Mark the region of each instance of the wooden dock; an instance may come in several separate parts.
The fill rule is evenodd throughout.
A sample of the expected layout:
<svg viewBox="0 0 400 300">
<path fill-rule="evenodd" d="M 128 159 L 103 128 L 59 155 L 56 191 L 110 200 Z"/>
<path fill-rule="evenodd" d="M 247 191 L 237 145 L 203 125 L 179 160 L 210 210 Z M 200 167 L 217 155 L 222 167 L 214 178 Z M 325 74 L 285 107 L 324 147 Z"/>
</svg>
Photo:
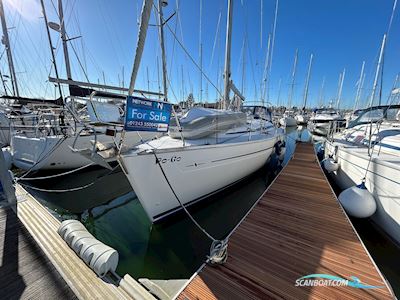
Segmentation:
<svg viewBox="0 0 400 300">
<path fill-rule="evenodd" d="M 342 299 L 393 299 L 394 295 L 367 251 L 339 203 L 318 163 L 312 144 L 297 144 L 294 156 L 259 200 L 248 215 L 230 237 L 228 245 L 228 259 L 225 264 L 216 266 L 204 265 L 179 295 L 177 299 Z M 363 284 L 383 287 L 375 289 L 363 289 L 351 287 L 337 287 L 327 286 L 303 287 L 295 286 L 296 279 L 309 274 L 328 274 L 348 279 L 352 276 L 358 277 Z"/>
<path fill-rule="evenodd" d="M 141 285 L 128 275 L 124 277 L 124 282 L 129 284 L 120 285 L 121 280 L 115 280 L 110 277 L 100 278 L 85 264 L 57 233 L 60 222 L 43 207 L 36 199 L 20 186 L 16 183 L 16 190 L 15 194 L 18 202 L 16 206 L 17 214 L 19 220 L 35 242 L 50 262 L 61 278 L 63 278 L 71 290 L 66 290 L 72 295 L 66 298 L 73 298 L 73 295 L 80 299 L 131 299 L 135 298 L 148 299 L 156 299 L 151 295 Z M 45 285 L 45 281 L 37 283 L 45 290 L 54 288 Z M 47 294 L 44 293 L 38 297 L 27 297 L 43 299 L 41 298 L 57 299 L 55 292 L 53 297 L 41 297 Z M 11 214 L 16 218 L 14 213 L 10 208 Z M 133 298 L 132 294 L 138 296 Z M 12 299 L 19 297 L 9 297 Z"/>
<path fill-rule="evenodd" d="M 10 207 L 5 208 L 0 208 L 0 299 L 76 299 L 75 295 L 38 246 Z"/>
</svg>

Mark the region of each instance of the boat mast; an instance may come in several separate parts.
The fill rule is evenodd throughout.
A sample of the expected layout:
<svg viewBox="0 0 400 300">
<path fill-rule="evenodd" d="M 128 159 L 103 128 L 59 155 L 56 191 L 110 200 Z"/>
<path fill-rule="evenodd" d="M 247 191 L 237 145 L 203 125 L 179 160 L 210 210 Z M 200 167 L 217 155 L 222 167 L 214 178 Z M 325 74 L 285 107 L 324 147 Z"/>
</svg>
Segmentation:
<svg viewBox="0 0 400 300">
<path fill-rule="evenodd" d="M 0 0 L 0 15 L 2 26 L 3 35 L 2 42 L 4 45 L 6 50 L 8 62 L 11 78 L 11 80 L 14 96 L 19 97 L 19 91 L 16 76 L 13 60 L 12 53 L 9 40 L 8 31 L 4 13 L 3 0 Z"/>
<path fill-rule="evenodd" d="M 272 61 L 274 52 L 275 38 L 276 34 L 277 20 L 278 14 L 279 0 L 276 0 L 275 12 L 274 19 L 272 34 L 272 40 L 271 51 L 270 60 L 269 69 L 269 73 L 271 73 L 272 65 Z"/>
<path fill-rule="evenodd" d="M 373 105 L 374 99 L 375 97 L 378 80 L 379 75 L 379 71 L 381 67 L 384 50 L 385 46 L 386 38 L 386 34 L 384 34 L 381 46 L 380 53 L 379 57 L 376 71 L 374 80 L 373 87 L 369 103 L 369 107 Z"/>
<path fill-rule="evenodd" d="M 260 1 L 260 7 L 261 5 L 260 10 L 260 47 L 262 50 L 263 46 L 263 0 Z"/>
<path fill-rule="evenodd" d="M 224 89 L 223 108 L 226 109 L 230 101 L 229 102 L 230 84 L 230 79 L 231 73 L 230 68 L 231 50 L 232 26 L 233 4 L 233 0 L 228 0 L 228 5 L 227 26 L 226 43 L 225 48 L 226 46 L 225 53 L 225 59 L 224 80 Z"/>
<path fill-rule="evenodd" d="M 305 86 L 304 96 L 303 103 L 303 109 L 307 108 L 306 107 L 307 99 L 308 97 L 309 83 L 311 72 L 312 63 L 313 59 L 313 54 L 311 54 L 309 63 L 307 76 Z"/>
<path fill-rule="evenodd" d="M 50 33 L 48 21 L 44 3 L 44 0 L 41 0 L 42 13 L 44 18 L 47 35 L 51 52 L 52 58 L 52 62 L 54 67 L 56 78 L 59 79 L 59 75 L 56 60 L 54 50 L 55 49 L 53 46 Z M 60 97 L 63 98 L 62 89 L 60 83 L 57 83 L 58 89 L 59 89 Z"/>
<path fill-rule="evenodd" d="M 267 90 L 267 82 L 268 78 L 269 62 L 270 53 L 271 43 L 271 34 L 268 35 L 267 49 L 265 61 L 265 65 L 264 69 L 263 76 L 260 86 L 260 95 L 262 103 L 263 107 L 264 106 L 266 90 Z"/>
<path fill-rule="evenodd" d="M 263 106 L 266 98 L 268 102 L 269 100 L 269 90 L 270 78 L 272 67 L 272 63 L 274 48 L 275 40 L 276 28 L 278 12 L 279 0 L 276 1 L 276 2 L 274 18 L 272 30 L 272 34 L 268 35 L 267 53 L 265 63 L 263 82 L 261 94 L 262 102 Z"/>
<path fill-rule="evenodd" d="M 339 105 L 340 105 L 342 91 L 344 78 L 345 78 L 345 68 L 341 74 L 340 72 L 339 81 L 338 88 L 338 92 L 337 99 L 336 108 L 339 109 Z"/>
<path fill-rule="evenodd" d="M 296 49 L 295 55 L 293 68 L 292 73 L 292 78 L 291 89 L 289 94 L 288 103 L 288 107 L 290 110 L 292 101 L 294 90 L 295 81 L 296 71 L 298 56 L 298 49 Z"/>
<path fill-rule="evenodd" d="M 282 78 L 280 78 L 279 81 L 278 86 L 278 90 L 277 103 L 277 107 L 279 107 L 280 101 L 281 88 Z"/>
<path fill-rule="evenodd" d="M 199 6 L 200 11 L 199 30 L 199 50 L 200 68 L 200 90 L 199 99 L 200 103 L 202 103 L 203 95 L 203 84 L 202 79 L 203 81 L 203 76 L 202 71 L 203 73 L 202 50 L 202 0 L 200 0 L 200 8 Z"/>
<path fill-rule="evenodd" d="M 356 94 L 355 103 L 353 109 L 353 113 L 356 110 L 361 96 L 361 92 L 363 81 L 364 73 L 365 61 L 363 61 L 361 69 L 361 71 L 357 86 L 357 90 Z"/>
<path fill-rule="evenodd" d="M 141 16 L 138 33 L 138 40 L 136 49 L 135 54 L 134 62 L 132 71 L 131 76 L 128 94 L 131 96 L 134 92 L 134 88 L 143 52 L 148 28 L 151 11 L 153 3 L 153 0 L 144 0 L 142 9 Z"/>
<path fill-rule="evenodd" d="M 325 81 L 325 77 L 324 75 L 322 82 L 320 92 L 319 103 L 319 107 L 322 107 L 324 103 L 323 98 L 324 91 Z"/>
<path fill-rule="evenodd" d="M 163 90 L 164 96 L 164 100 L 168 102 L 168 94 L 167 77 L 167 73 L 166 58 L 164 40 L 164 32 L 163 25 L 164 27 L 163 17 L 163 13 L 162 9 L 163 5 L 167 5 L 165 4 L 167 3 L 162 0 L 158 0 L 158 4 L 159 28 L 160 43 L 162 60 Z"/>
<path fill-rule="evenodd" d="M 67 79 L 71 80 L 72 79 L 70 61 L 69 57 L 67 41 L 68 41 L 66 34 L 64 18 L 63 11 L 62 0 L 58 0 L 59 17 L 60 21 L 60 30 L 61 38 L 63 46 L 64 57 L 66 66 L 66 69 Z"/>
<path fill-rule="evenodd" d="M 245 70 L 246 60 L 245 62 L 246 54 L 246 34 L 243 40 L 243 45 L 242 50 L 243 48 L 242 55 L 242 70 L 241 91 L 242 95 L 244 93 L 245 77 Z"/>
</svg>

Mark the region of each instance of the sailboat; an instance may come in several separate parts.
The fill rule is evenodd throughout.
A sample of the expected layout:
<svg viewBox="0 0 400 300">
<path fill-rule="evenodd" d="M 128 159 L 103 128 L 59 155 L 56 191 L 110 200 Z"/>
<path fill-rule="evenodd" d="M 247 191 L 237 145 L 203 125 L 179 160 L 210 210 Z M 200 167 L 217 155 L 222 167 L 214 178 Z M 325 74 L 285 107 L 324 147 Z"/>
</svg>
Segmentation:
<svg viewBox="0 0 400 300">
<path fill-rule="evenodd" d="M 330 175 L 342 189 L 347 189 L 338 197 L 344 208 L 350 215 L 361 218 L 369 217 L 396 242 L 400 243 L 400 206 L 399 200 L 400 180 L 400 106 L 398 102 L 398 91 L 394 85 L 388 100 L 389 105 L 381 105 L 381 95 L 379 95 L 378 106 L 373 106 L 379 77 L 383 75 L 383 59 L 387 33 L 384 34 L 382 42 L 372 90 L 367 108 L 361 110 L 355 120 L 350 120 L 347 127 L 343 132 L 335 134 L 325 142 L 325 154 L 327 165 L 333 165 Z M 364 196 L 357 198 L 357 193 Z"/>
<path fill-rule="evenodd" d="M 0 16 L 3 35 L 2 40 L 2 44 L 4 44 L 7 57 L 8 67 L 10 75 L 0 74 L 4 90 L 4 95 L 0 96 L 0 146 L 2 147 L 10 145 L 11 139 L 11 132 L 13 128 L 29 125 L 32 125 L 36 120 L 37 111 L 43 109 L 48 109 L 52 107 L 58 107 L 59 102 L 57 98 L 56 100 L 29 98 L 20 96 L 19 87 L 14 65 L 13 53 L 8 33 L 9 29 L 7 25 L 5 13 L 3 5 L 3 1 L 0 1 Z M 11 85 L 11 95 L 8 94 L 4 78 L 9 78 Z"/>
<path fill-rule="evenodd" d="M 283 138 L 283 131 L 272 126 L 270 112 L 269 119 L 264 121 L 262 126 L 253 126 L 247 115 L 241 112 L 228 109 L 202 109 L 194 112 L 188 111 L 186 116 L 176 123 L 182 135 L 173 135 L 173 130 L 167 135 L 142 144 L 129 151 L 121 153 L 119 157 L 120 164 L 150 220 L 155 222 L 187 206 L 199 201 L 215 193 L 236 183 L 263 166 L 274 151 L 274 145 Z M 238 93 L 230 79 L 231 28 L 232 24 L 233 0 L 228 0 L 227 36 L 226 40 L 224 97 L 222 101 L 222 106 L 229 109 L 231 103 L 229 96 L 231 90 Z M 200 121 L 196 128 L 196 121 L 203 118 L 214 119 L 217 125 L 220 118 L 226 121 L 224 127 L 216 131 Z M 158 6 L 161 25 L 162 23 L 162 5 Z M 162 26 L 160 26 L 161 46 L 163 52 L 163 41 Z M 152 0 L 146 0 L 142 11 L 152 8 L 145 5 Z M 185 135 L 187 127 L 189 133 L 204 132 L 201 134 Z M 148 19 L 142 20 L 142 26 L 148 26 Z M 143 46 L 144 42 L 139 39 L 139 43 Z M 254 117 L 258 122 L 261 118 Z M 136 56 L 141 55 L 140 51 Z M 166 74 L 164 69 L 164 79 Z"/>
<path fill-rule="evenodd" d="M 55 82 L 59 85 L 60 98 L 62 96 L 61 83 L 67 84 L 71 95 L 63 98 L 63 106 L 58 109 L 47 112 L 43 118 L 38 114 L 37 119 L 41 121 L 13 132 L 10 144 L 13 165 L 21 169 L 33 171 L 42 170 L 50 170 L 72 169 L 91 164 L 97 164 L 110 169 L 110 163 L 116 161 L 114 141 L 120 139 L 123 127 L 123 106 L 122 99 L 126 97 L 119 94 L 95 90 L 90 87 L 95 87 L 99 89 L 116 89 L 113 87 L 73 81 L 69 57 L 66 31 L 63 16 L 62 0 L 58 0 L 60 24 L 47 21 L 46 11 L 42 1 L 42 7 L 56 78 Z M 63 46 L 66 72 L 68 79 L 63 81 L 59 79 L 52 40 L 48 29 L 53 29 L 60 33 Z M 159 133 L 149 132 L 128 132 L 124 143 L 119 146 L 124 147 L 131 147 L 159 135 Z M 119 90 L 124 91 L 121 87 Z"/>
<path fill-rule="evenodd" d="M 289 93 L 288 106 L 288 108 L 284 113 L 282 117 L 279 121 L 280 125 L 284 127 L 289 127 L 296 126 L 297 124 L 295 117 L 294 111 L 292 110 L 291 110 L 293 94 L 294 92 L 294 87 L 295 81 L 296 71 L 298 56 L 298 49 L 296 49 L 295 57 L 294 62 L 292 74 L 292 80 L 291 89 Z"/>
<path fill-rule="evenodd" d="M 325 142 L 325 158 L 332 160 L 337 167 L 336 171 L 329 172 L 331 176 L 341 189 L 347 189 L 360 184 L 364 180 L 365 187 L 372 195 L 377 209 L 362 217 L 369 217 L 396 241 L 400 244 L 400 205 L 399 201 L 400 181 L 400 105 L 382 105 L 364 109 L 356 119 L 350 122 L 347 129 L 340 133 L 335 134 L 331 140 Z M 357 210 L 349 213 L 361 214 L 368 206 L 367 199 L 358 199 L 354 197 L 348 202 Z"/>
</svg>

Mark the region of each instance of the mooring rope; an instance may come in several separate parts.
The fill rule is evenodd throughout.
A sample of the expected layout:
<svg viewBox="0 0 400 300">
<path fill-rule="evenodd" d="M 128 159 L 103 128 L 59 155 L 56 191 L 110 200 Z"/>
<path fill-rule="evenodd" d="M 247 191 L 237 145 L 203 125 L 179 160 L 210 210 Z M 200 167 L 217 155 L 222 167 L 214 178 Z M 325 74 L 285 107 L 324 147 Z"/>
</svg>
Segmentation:
<svg viewBox="0 0 400 300">
<path fill-rule="evenodd" d="M 192 222 L 196 225 L 198 229 L 202 231 L 212 242 L 210 249 L 210 255 L 207 257 L 212 264 L 221 264 L 227 261 L 227 251 L 228 241 L 227 239 L 219 240 L 215 238 L 202 227 L 190 213 L 185 206 L 180 200 L 179 198 L 167 177 L 165 172 L 161 165 L 160 161 L 157 156 L 154 149 L 153 152 L 156 162 L 159 166 L 165 180 L 174 196 L 182 208 L 188 216 Z"/>
<path fill-rule="evenodd" d="M 95 183 L 106 176 L 108 176 L 109 175 L 119 167 L 118 163 L 115 167 L 105 174 L 102 175 L 98 177 L 93 181 L 89 183 L 82 186 L 72 188 L 64 189 L 46 189 L 32 186 L 27 184 L 21 183 L 21 185 L 31 189 L 43 192 L 52 193 L 59 193 L 72 192 L 82 190 L 94 185 Z"/>
<path fill-rule="evenodd" d="M 59 173 L 52 175 L 40 177 L 28 177 L 30 178 L 22 177 L 20 178 L 16 177 L 15 179 L 17 182 L 21 180 L 22 181 L 26 181 L 41 180 L 54 178 L 63 176 L 71 174 L 77 172 L 93 165 L 94 165 L 94 162 L 92 162 L 88 164 L 83 166 L 63 173 Z"/>
</svg>

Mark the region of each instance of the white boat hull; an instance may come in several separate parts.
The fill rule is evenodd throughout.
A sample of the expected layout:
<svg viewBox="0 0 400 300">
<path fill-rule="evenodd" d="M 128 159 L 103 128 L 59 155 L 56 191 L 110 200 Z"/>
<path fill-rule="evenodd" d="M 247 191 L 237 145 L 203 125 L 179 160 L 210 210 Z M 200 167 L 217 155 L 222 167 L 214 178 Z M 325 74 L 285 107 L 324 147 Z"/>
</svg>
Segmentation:
<svg viewBox="0 0 400 300">
<path fill-rule="evenodd" d="M 372 217 L 373 221 L 378 225 L 400 245 L 400 174 L 399 159 L 397 159 L 397 164 L 391 163 L 377 158 L 373 158 L 368 169 L 369 170 L 365 183 L 368 191 L 372 193 L 377 205 L 377 209 L 375 213 Z M 342 190 L 360 184 L 362 179 L 365 175 L 369 159 L 366 148 L 364 152 L 356 151 L 351 148 L 345 148 L 339 147 L 337 153 L 336 157 L 340 167 L 336 172 L 329 173 Z M 326 142 L 325 151 L 325 157 L 334 153 L 334 146 L 330 143 Z"/>
<path fill-rule="evenodd" d="M 37 170 L 75 169 L 93 162 L 82 155 L 71 150 L 75 139 L 74 135 L 66 138 L 62 136 L 50 136 L 38 138 L 33 138 L 22 136 L 12 136 L 11 149 L 13 160 L 13 164 L 18 168 L 25 170 Z M 155 137 L 154 133 L 142 133 L 140 137 L 136 132 L 127 132 L 125 138 L 126 144 L 130 147 L 141 143 L 141 138 L 145 139 Z M 94 135 L 83 135 L 76 140 L 75 149 L 93 149 Z M 104 144 L 113 143 L 113 137 L 102 134 L 97 134 L 97 141 Z M 107 160 L 108 162 L 115 161 L 116 157 Z M 119 132 L 115 140 L 119 141 Z"/>
<path fill-rule="evenodd" d="M 280 136 L 276 135 L 270 138 L 261 140 L 224 144 L 194 146 L 183 148 L 177 148 L 155 151 L 156 154 L 148 152 L 130 152 L 121 156 L 121 163 L 134 190 L 150 219 L 154 222 L 182 208 L 181 207 L 172 190 L 172 188 L 182 204 L 187 205 L 194 203 L 244 178 L 263 166 L 270 156 Z M 156 155 L 159 163 L 156 162 Z"/>
</svg>

